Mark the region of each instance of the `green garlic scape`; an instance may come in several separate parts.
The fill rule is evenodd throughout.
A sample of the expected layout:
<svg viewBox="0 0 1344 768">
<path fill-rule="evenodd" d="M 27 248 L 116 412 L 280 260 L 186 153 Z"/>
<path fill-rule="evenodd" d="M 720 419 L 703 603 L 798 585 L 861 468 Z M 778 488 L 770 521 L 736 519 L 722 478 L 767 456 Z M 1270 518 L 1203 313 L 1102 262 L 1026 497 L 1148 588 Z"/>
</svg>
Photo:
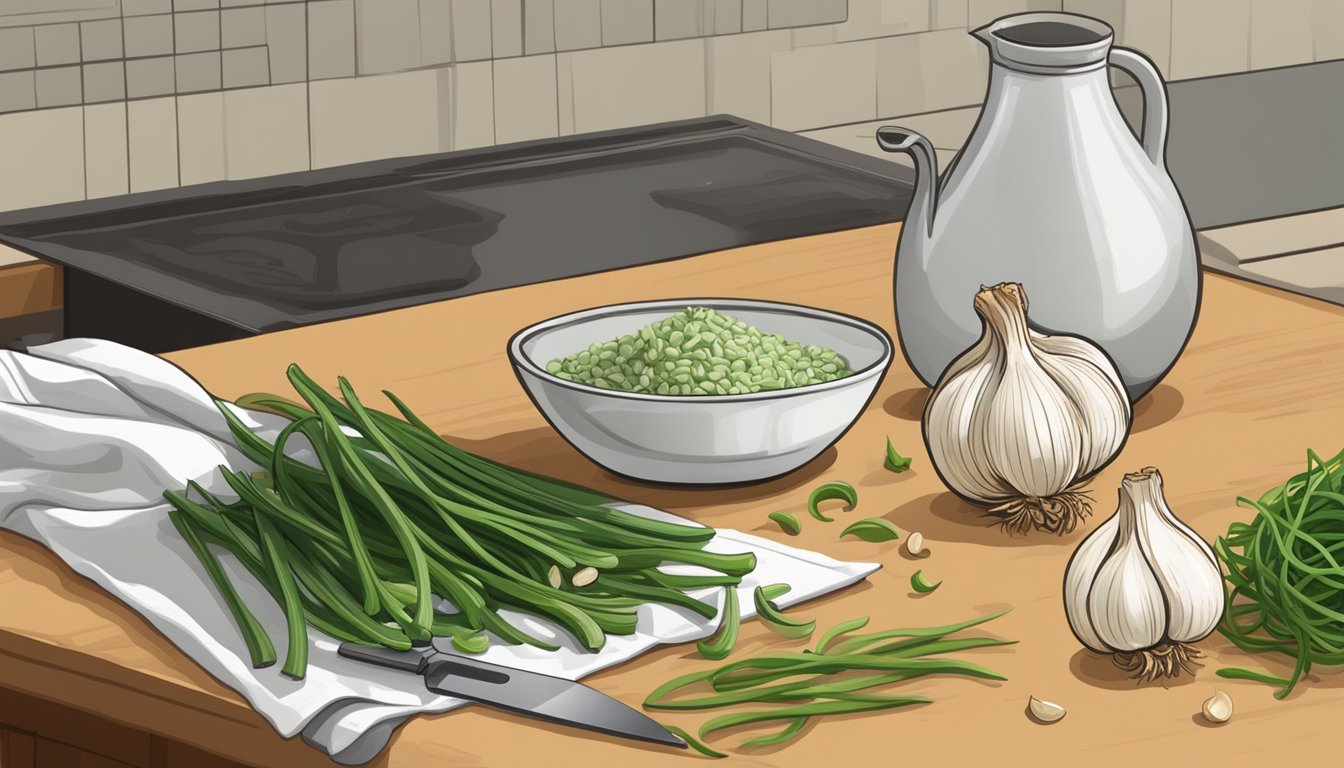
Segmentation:
<svg viewBox="0 0 1344 768">
<path fill-rule="evenodd" d="M 727 395 L 786 389 L 834 380 L 854 374 L 844 359 L 833 350 L 815 345 L 802 345 L 762 331 L 738 319 L 704 307 L 692 307 L 648 325 L 635 332 L 604 343 L 593 343 L 585 350 L 547 363 L 546 370 L 559 378 L 612 390 L 661 395 Z"/>
</svg>

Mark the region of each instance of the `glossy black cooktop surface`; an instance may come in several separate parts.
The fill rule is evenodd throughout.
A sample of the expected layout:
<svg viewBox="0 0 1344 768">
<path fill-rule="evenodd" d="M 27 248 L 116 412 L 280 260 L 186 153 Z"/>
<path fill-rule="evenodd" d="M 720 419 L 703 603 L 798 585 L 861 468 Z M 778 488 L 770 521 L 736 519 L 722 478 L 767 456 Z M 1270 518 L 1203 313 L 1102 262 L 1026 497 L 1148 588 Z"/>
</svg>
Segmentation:
<svg viewBox="0 0 1344 768">
<path fill-rule="evenodd" d="M 905 215 L 913 178 L 903 167 L 732 117 L 718 117 L 463 152 L 382 161 L 238 182 L 226 182 L 0 214 L 0 241 L 81 272 L 255 333 L 755 243 L 893 221 Z"/>
</svg>

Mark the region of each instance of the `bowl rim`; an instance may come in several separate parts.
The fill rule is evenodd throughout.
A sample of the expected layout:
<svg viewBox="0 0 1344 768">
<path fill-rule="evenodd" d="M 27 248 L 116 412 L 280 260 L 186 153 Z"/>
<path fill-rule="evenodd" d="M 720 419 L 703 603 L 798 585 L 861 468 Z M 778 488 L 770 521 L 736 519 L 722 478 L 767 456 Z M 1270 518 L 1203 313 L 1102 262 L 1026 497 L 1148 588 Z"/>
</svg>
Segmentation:
<svg viewBox="0 0 1344 768">
<path fill-rule="evenodd" d="M 688 297 L 609 304 L 571 312 L 549 318 L 522 328 L 511 337 L 507 345 L 507 353 L 516 370 L 524 370 L 546 382 L 575 391 L 644 402 L 719 403 L 782 399 L 843 388 L 885 372 L 894 358 L 894 344 L 886 331 L 873 322 L 841 312 L 787 302 L 727 297 Z M 778 390 L 721 395 L 663 395 L 608 389 L 562 379 L 547 371 L 523 352 L 522 346 L 533 337 L 544 332 L 573 325 L 596 318 L 666 308 L 685 308 L 689 306 L 702 306 L 730 311 L 733 306 L 750 309 L 783 311 L 790 314 L 806 316 L 848 326 L 866 332 L 882 344 L 882 352 L 879 359 L 848 376 L 830 381 Z"/>
</svg>

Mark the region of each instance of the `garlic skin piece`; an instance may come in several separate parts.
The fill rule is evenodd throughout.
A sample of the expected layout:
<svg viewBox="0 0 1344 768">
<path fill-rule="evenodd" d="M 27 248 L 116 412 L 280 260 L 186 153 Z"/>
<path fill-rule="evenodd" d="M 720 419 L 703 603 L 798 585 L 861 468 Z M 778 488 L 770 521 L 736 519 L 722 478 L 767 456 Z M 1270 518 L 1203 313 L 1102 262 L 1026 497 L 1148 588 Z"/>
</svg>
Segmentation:
<svg viewBox="0 0 1344 768">
<path fill-rule="evenodd" d="M 1234 709 L 1232 700 L 1229 695 L 1220 690 L 1215 690 L 1214 695 L 1205 701 L 1202 706 L 1202 713 L 1207 720 L 1214 723 L 1225 723 L 1231 718 Z"/>
<path fill-rule="evenodd" d="M 1039 699 L 1033 695 L 1029 698 L 1028 707 L 1030 714 L 1039 721 L 1047 724 L 1056 722 L 1063 718 L 1067 713 L 1063 706 L 1055 703 Z"/>
<path fill-rule="evenodd" d="M 1027 299 L 1019 283 L 1003 283 L 977 292 L 973 303 L 984 327 L 979 341 L 950 364 L 928 398 L 923 417 L 924 438 L 936 471 L 949 489 L 969 501 L 991 506 L 1007 530 L 1021 532 L 1036 528 L 1063 534 L 1069 532 L 1090 510 L 1087 497 L 1077 489 L 1117 455 L 1128 436 L 1133 413 L 1118 371 L 1101 350 L 1085 339 L 1063 335 L 1044 335 L 1028 327 Z"/>
<path fill-rule="evenodd" d="M 1063 592 L 1065 610 L 1070 628 L 1082 644 L 1096 653 L 1112 654 L 1118 666 L 1134 673 L 1133 678 L 1150 680 L 1178 675 L 1200 653 L 1189 645 L 1211 635 L 1222 617 L 1225 598 L 1222 575 L 1211 548 L 1172 513 L 1164 498 L 1161 475 L 1155 468 L 1148 468 L 1123 476 L 1117 512 L 1078 545 L 1066 569 Z"/>
<path fill-rule="evenodd" d="M 908 553 L 913 556 L 919 556 L 925 551 L 923 535 L 920 532 L 916 531 L 909 534 L 906 539 L 906 548 Z"/>
</svg>

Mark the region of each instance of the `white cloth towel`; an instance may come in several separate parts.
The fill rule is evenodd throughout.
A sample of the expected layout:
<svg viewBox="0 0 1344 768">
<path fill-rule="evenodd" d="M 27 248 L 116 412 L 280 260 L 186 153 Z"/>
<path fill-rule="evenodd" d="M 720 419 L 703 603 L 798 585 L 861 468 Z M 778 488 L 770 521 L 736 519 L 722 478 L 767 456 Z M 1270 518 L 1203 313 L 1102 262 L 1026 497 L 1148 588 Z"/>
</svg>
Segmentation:
<svg viewBox="0 0 1344 768">
<path fill-rule="evenodd" d="M 444 711 L 467 703 L 432 693 L 415 676 L 342 658 L 333 639 L 309 628 L 310 660 L 307 677 L 299 682 L 282 676 L 279 665 L 253 670 L 244 642 L 220 596 L 169 519 L 162 492 L 195 481 L 226 498 L 234 498 L 216 467 L 222 464 L 237 470 L 256 469 L 236 448 L 212 397 L 188 374 L 161 358 L 110 342 L 74 338 L 18 352 L 0 351 L 0 526 L 47 545 L 73 569 L 134 609 L 212 676 L 239 693 L 286 738 L 297 734 L 344 765 L 367 762 L 383 749 L 395 727 L 416 713 Z M 506 619 L 563 645 L 557 652 L 493 643 L 483 656 L 484 660 L 574 679 L 629 659 L 659 644 L 684 642 L 711 635 L 717 623 L 679 608 L 650 604 L 640 609 L 637 634 L 610 637 L 599 654 L 579 650 L 562 631 L 534 618 L 503 612 Z M 736 531 L 721 529 L 707 548 L 723 552 L 754 551 L 759 564 L 739 588 L 744 617 L 754 614 L 750 591 L 759 584 L 786 581 L 793 590 L 778 602 L 785 606 L 852 584 L 878 568 L 875 564 L 847 563 Z M 238 562 L 219 550 L 226 571 L 283 656 L 286 635 L 282 609 Z M 257 434 L 272 440 L 285 421 L 278 416 L 234 408 Z M 637 514 L 681 520 L 656 510 L 629 505 Z M 295 457 L 311 461 L 310 448 L 295 440 Z M 696 594 L 721 604 L 723 589 Z"/>
</svg>

